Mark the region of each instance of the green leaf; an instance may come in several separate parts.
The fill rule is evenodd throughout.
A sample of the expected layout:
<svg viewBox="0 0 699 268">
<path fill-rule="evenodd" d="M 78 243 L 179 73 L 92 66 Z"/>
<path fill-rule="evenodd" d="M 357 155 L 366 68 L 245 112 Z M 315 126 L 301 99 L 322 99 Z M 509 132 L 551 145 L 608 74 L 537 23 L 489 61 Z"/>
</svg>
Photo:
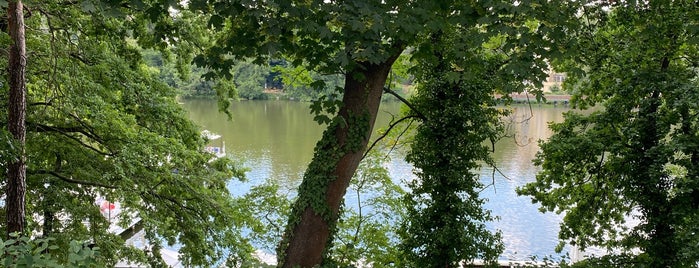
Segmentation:
<svg viewBox="0 0 699 268">
<path fill-rule="evenodd" d="M 315 121 L 322 125 L 323 124 L 327 124 L 331 122 L 332 120 L 327 115 L 321 114 L 317 114 L 319 115 L 315 115 L 313 119 Z"/>
<path fill-rule="evenodd" d="M 455 84 L 459 82 L 461 78 L 461 76 L 459 73 L 455 72 L 448 72 L 445 74 L 445 78 L 448 83 L 450 83 Z"/>
<path fill-rule="evenodd" d="M 212 15 L 209 19 L 208 25 L 213 28 L 216 29 L 220 29 L 222 28 L 224 23 L 224 19 L 222 16 L 218 15 Z"/>
</svg>

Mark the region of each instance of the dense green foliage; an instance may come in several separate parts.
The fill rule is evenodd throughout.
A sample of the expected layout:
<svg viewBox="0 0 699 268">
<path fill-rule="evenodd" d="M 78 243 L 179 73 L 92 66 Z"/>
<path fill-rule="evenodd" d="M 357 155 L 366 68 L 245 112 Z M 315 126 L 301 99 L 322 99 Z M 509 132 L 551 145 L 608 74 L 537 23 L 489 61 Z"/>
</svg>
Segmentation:
<svg viewBox="0 0 699 268">
<path fill-rule="evenodd" d="M 566 213 L 559 233 L 561 240 L 584 249 L 593 245 L 619 251 L 619 255 L 588 261 L 592 265 L 605 263 L 609 267 L 629 266 L 648 267 L 694 267 L 699 259 L 699 230 L 696 223 L 699 218 L 699 106 L 699 7 L 695 1 L 673 1 L 623 2 L 608 5 L 599 3 L 586 5 L 579 20 L 586 27 L 570 28 L 570 56 L 559 67 L 570 75 L 565 87 L 573 86 L 576 93 L 573 104 L 583 108 L 596 104 L 604 106 L 587 115 L 567 113 L 565 122 L 551 125 L 554 135 L 542 145 L 535 163 L 543 168 L 536 181 L 520 189 L 520 193 L 530 195 L 546 210 Z"/>
<path fill-rule="evenodd" d="M 483 165 L 495 165 L 490 155 L 494 143 L 504 135 L 500 117 L 507 111 L 496 109 L 493 94 L 505 94 L 527 90 L 540 96 L 541 91 L 532 89 L 540 86 L 547 63 L 543 58 L 558 56 L 557 42 L 562 38 L 562 29 L 555 24 L 571 6 L 558 2 L 541 5 L 530 1 L 518 4 L 507 3 L 485 4 L 482 8 L 491 12 L 455 13 L 442 13 L 443 27 L 421 36 L 422 40 L 411 53 L 414 66 L 410 71 L 417 83 L 417 93 L 410 101 L 413 105 L 408 115 L 420 122 L 406 160 L 415 167 L 418 180 L 409 182 L 410 191 L 404 199 L 408 208 L 406 218 L 401 227 L 401 253 L 406 265 L 412 267 L 458 267 L 462 262 L 480 259 L 493 264 L 503 250 L 499 234 L 486 229 L 485 223 L 494 219 L 482 206 L 485 201 L 478 195 L 484 188 L 478 170 Z M 478 5 L 465 7 L 454 2 L 456 8 L 473 8 L 480 11 Z"/>
<path fill-rule="evenodd" d="M 164 245 L 179 244 L 183 264 L 206 265 L 228 251 L 237 259 L 246 259 L 252 248 L 240 236 L 241 218 L 248 211 L 235 209 L 225 184 L 232 178 L 242 176 L 226 158 L 211 162 L 213 156 L 203 151 L 205 142 L 196 126 L 188 120 L 184 111 L 175 102 L 176 91 L 160 81 L 158 73 L 147 67 L 141 59 L 140 48 L 125 38 L 134 20 L 128 21 L 103 15 L 87 2 L 82 4 L 62 1 L 33 1 L 28 3 L 34 12 L 27 20 L 27 46 L 29 51 L 27 129 L 27 233 L 39 233 L 46 237 L 52 237 L 57 248 L 49 248 L 48 252 L 57 259 L 68 259 L 70 240 L 96 244 L 100 249 L 99 266 L 109 266 L 122 259 L 130 259 L 154 265 L 161 263 L 159 249 Z M 135 225 L 142 228 L 149 245 L 139 248 L 126 246 L 117 226 L 125 227 Z M 107 220 L 95 203 L 100 197 L 120 205 L 121 212 L 117 218 Z M 3 75 L 0 103 L 0 122 L 7 119 L 7 83 Z M 7 158 L 15 154 L 2 152 L 3 185 Z M 0 39 L 3 48 L 8 44 L 7 35 L 2 33 Z M 4 130 L 2 144 L 9 143 Z"/>
<path fill-rule="evenodd" d="M 99 255 L 99 248 L 90 248 L 77 241 L 70 241 L 69 247 L 61 250 L 69 252 L 63 260 L 51 255 L 50 251 L 59 249 L 56 245 L 51 245 L 53 239 L 49 238 L 32 239 L 25 236 L 18 237 L 16 234 L 9 239 L 4 241 L 0 238 L 0 256 L 2 256 L 1 263 L 3 267 L 11 268 L 30 267 L 57 268 L 80 268 L 101 267 L 96 260 Z"/>
<path fill-rule="evenodd" d="M 319 79 L 310 84 L 317 91 L 331 91 L 330 95 L 321 95 L 311 107 L 319 122 L 329 123 L 328 129 L 316 147 L 315 156 L 306 173 L 290 217 L 286 234 L 279 251 L 280 265 L 295 266 L 295 261 L 312 258 L 302 254 L 313 254 L 312 261 L 303 264 L 312 266 L 320 263 L 317 245 L 307 243 L 327 243 L 324 256 L 328 256 L 338 217 L 337 201 L 345 192 L 368 138 L 368 132 L 372 129 L 378 102 L 391 66 L 407 47 L 417 47 L 417 58 L 428 57 L 441 46 L 424 37 L 457 24 L 465 30 L 459 34 L 486 32 L 482 35 L 473 34 L 452 43 L 455 59 L 478 62 L 481 57 L 470 57 L 462 52 L 489 43 L 492 51 L 510 58 L 512 63 L 494 66 L 491 73 L 481 70 L 475 72 L 458 70 L 441 74 L 454 85 L 464 76 L 463 82 L 479 81 L 483 77 L 493 77 L 493 81 L 482 88 L 478 86 L 472 88 L 476 96 L 486 96 L 493 92 L 507 93 L 524 90 L 523 81 L 527 80 L 538 86 L 546 68 L 545 56 L 555 52 L 550 43 L 562 34 L 554 25 L 567 19 L 559 7 L 543 6 L 538 1 L 514 4 L 506 1 L 480 2 L 449 1 L 437 3 L 433 2 L 390 1 L 386 2 L 366 1 L 335 2 L 331 1 L 307 1 L 227 2 L 199 0 L 189 2 L 187 8 L 209 15 L 207 25 L 215 30 L 211 37 L 214 41 L 212 46 L 205 47 L 204 54 L 195 58 L 197 64 L 228 74 L 237 61 L 252 57 L 257 64 L 278 57 L 289 59 L 292 68 L 302 68 L 324 74 L 343 74 L 345 82 L 339 95 L 344 99 L 339 102 L 331 85 Z M 478 122 L 491 122 L 489 115 L 473 119 Z M 296 246 L 287 246 L 288 241 L 300 241 L 304 239 L 315 239 L 308 242 L 294 242 Z M 455 68 L 471 68 L 479 64 L 459 66 Z M 296 253 L 286 255 L 287 248 Z M 287 256 L 295 259 L 286 264 Z"/>
<path fill-rule="evenodd" d="M 186 98 L 214 98 L 221 94 L 226 94 L 226 98 L 253 100 L 276 98 L 306 101 L 311 101 L 321 97 L 339 93 L 337 89 L 342 87 L 342 75 L 323 75 L 302 67 L 288 67 L 285 60 L 270 60 L 269 64 L 260 64 L 254 63 L 249 60 L 238 61 L 230 68 L 231 78 L 218 77 L 215 79 L 207 78 L 207 73 L 213 71 L 207 68 L 197 66 L 193 64 L 186 73 L 180 73 L 176 68 L 176 61 L 165 57 L 157 50 L 144 50 L 142 53 L 147 64 L 157 71 L 161 80 L 170 86 L 179 90 L 179 96 Z M 223 91 L 219 91 L 221 87 L 231 87 Z M 323 81 L 323 85 L 314 82 Z"/>
<path fill-rule="evenodd" d="M 322 256 L 313 265 L 346 267 L 368 262 L 376 267 L 399 265 L 414 267 L 453 267 L 478 258 L 492 263 L 503 250 L 499 235 L 484 228 L 494 218 L 481 207 L 479 167 L 493 164 L 490 146 L 503 135 L 499 119 L 504 113 L 494 107 L 493 94 L 507 94 L 527 89 L 541 97 L 539 88 L 550 64 L 568 73 L 565 90 L 575 93 L 572 103 L 582 109 L 601 103 L 604 107 L 586 115 L 568 113 L 565 122 L 550 126 L 556 135 L 543 144 L 535 163 L 543 168 L 536 181 L 518 190 L 541 204 L 544 210 L 566 213 L 560 235 L 562 241 L 580 247 L 601 246 L 621 254 L 583 261 L 580 266 L 694 267 L 699 259 L 699 181 L 699 10 L 696 1 L 579 1 L 223 1 L 99 0 L 71 1 L 27 1 L 33 14 L 27 17 L 28 76 L 27 147 L 16 145 L 5 128 L 0 129 L 0 174 L 4 188 L 7 165 L 27 149 L 27 233 L 41 233 L 46 239 L 21 238 L 22 243 L 3 243 L 4 266 L 25 265 L 31 261 L 47 266 L 109 266 L 124 258 L 161 267 L 160 247 L 178 244 L 184 265 L 230 265 L 254 265 L 250 240 L 271 250 L 277 242 L 280 265 L 293 266 L 308 256 Z M 174 98 L 218 95 L 223 110 L 232 98 L 268 99 L 267 89 L 283 90 L 285 97 L 310 101 L 317 121 L 328 124 L 293 205 L 274 184 L 256 187 L 239 199 L 231 198 L 226 186 L 231 179 L 244 177 L 228 159 L 214 159 L 202 150 L 206 142 Z M 406 119 L 418 123 L 407 159 L 415 167 L 418 180 L 409 182 L 408 194 L 390 180 L 376 152 L 364 153 L 383 91 L 415 82 L 416 94 L 410 101 Z M 126 245 L 116 226 L 142 228 L 149 245 L 140 249 Z M 102 199 L 117 203 L 122 210 L 117 219 L 106 219 L 95 202 Z M 7 120 L 7 77 L 0 79 L 0 121 Z M 366 198 L 346 207 L 340 205 L 347 190 Z M 97 245 L 100 255 L 83 247 L 82 242 Z M 2 32 L 0 46 L 7 47 L 11 40 Z M 309 236 L 320 246 L 299 242 Z"/>
<path fill-rule="evenodd" d="M 420 82 L 417 95 L 411 100 L 424 121 L 419 125 L 406 160 L 415 167 L 418 180 L 409 182 L 411 192 L 404 198 L 408 205 L 406 220 L 401 229 L 402 251 L 411 267 L 458 267 L 462 261 L 470 261 L 477 258 L 492 262 L 496 260 L 503 249 L 499 236 L 486 229 L 485 222 L 494 220 L 481 206 L 485 201 L 479 197 L 479 189 L 484 187 L 480 181 L 478 170 L 482 162 L 493 165 L 489 148 L 482 142 L 497 139 L 501 130 L 499 126 L 499 111 L 493 105 L 492 86 L 486 83 L 487 77 L 470 67 L 468 73 L 462 72 L 458 66 L 464 63 L 449 48 L 454 39 L 441 34 L 430 36 L 434 43 L 439 43 L 440 51 L 433 51 L 434 58 L 420 62 L 420 71 L 415 77 Z M 499 64 L 497 59 L 490 64 Z M 493 67 L 485 66 L 484 71 Z"/>
</svg>

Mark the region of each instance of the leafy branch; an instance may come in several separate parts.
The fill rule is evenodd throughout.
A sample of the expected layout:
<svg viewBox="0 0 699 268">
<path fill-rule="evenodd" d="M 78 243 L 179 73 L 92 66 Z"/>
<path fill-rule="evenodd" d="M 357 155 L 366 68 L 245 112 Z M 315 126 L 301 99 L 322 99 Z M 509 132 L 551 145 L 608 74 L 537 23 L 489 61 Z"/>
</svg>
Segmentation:
<svg viewBox="0 0 699 268">
<path fill-rule="evenodd" d="M 79 133 L 89 138 L 98 142 L 98 143 L 102 143 L 104 141 L 98 135 L 93 132 L 86 130 L 80 127 L 66 127 L 50 126 L 37 123 L 28 122 L 28 130 L 32 130 L 38 132 L 55 132 L 60 134 L 70 139 L 75 141 L 81 145 L 99 154 L 106 156 L 114 156 L 118 153 L 114 152 L 105 152 L 93 146 L 86 143 L 80 139 L 70 134 L 73 133 Z"/>
<path fill-rule="evenodd" d="M 111 189 L 118 189 L 118 187 L 97 182 L 86 181 L 73 179 L 65 176 L 59 173 L 54 171 L 44 170 L 28 170 L 27 173 L 30 174 L 40 175 L 42 174 L 46 175 L 50 175 L 61 180 L 66 182 L 71 183 L 90 186 L 97 187 L 99 187 Z"/>
</svg>

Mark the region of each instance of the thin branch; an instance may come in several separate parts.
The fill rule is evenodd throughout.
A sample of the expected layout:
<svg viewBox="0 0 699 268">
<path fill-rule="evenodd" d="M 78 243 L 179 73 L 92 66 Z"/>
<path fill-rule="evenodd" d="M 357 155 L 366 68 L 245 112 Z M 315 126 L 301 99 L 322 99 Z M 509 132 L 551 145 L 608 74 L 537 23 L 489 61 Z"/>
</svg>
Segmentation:
<svg viewBox="0 0 699 268">
<path fill-rule="evenodd" d="M 31 129 L 35 132 L 59 132 L 64 134 L 69 133 L 78 133 L 82 134 L 87 137 L 101 143 L 102 139 L 93 133 L 85 131 L 82 127 L 70 126 L 52 126 L 36 123 L 31 122 L 27 122 L 28 127 L 26 128 Z"/>
<path fill-rule="evenodd" d="M 191 211 L 195 215 L 201 219 L 204 220 L 206 218 L 199 214 L 197 210 L 187 206 L 183 204 L 177 200 L 173 197 L 165 195 L 159 194 L 152 190 L 150 190 L 143 193 L 151 194 L 152 196 L 162 200 L 166 200 L 175 205 L 183 209 Z"/>
<path fill-rule="evenodd" d="M 533 117 L 533 110 L 530 99 L 529 94 L 528 92 L 525 92 L 525 96 L 526 96 L 529 109 L 530 113 L 528 117 L 519 123 L 522 123 L 530 121 Z"/>
<path fill-rule="evenodd" d="M 44 170 L 36 170 L 32 171 L 28 170 L 27 173 L 32 174 L 38 175 L 41 174 L 50 175 L 63 181 L 71 183 L 89 186 L 106 188 L 111 189 L 118 189 L 118 187 L 113 186 L 96 182 L 92 182 L 73 179 L 60 174 L 60 173 L 52 171 Z"/>
<path fill-rule="evenodd" d="M 506 179 L 511 181 L 512 179 L 510 178 L 506 175 L 494 164 L 490 166 L 495 170 L 495 171 Z"/>
<path fill-rule="evenodd" d="M 401 137 L 409 130 L 412 125 L 412 123 L 415 121 L 409 121 L 408 124 L 398 136 L 386 155 L 386 158 L 393 152 L 397 145 Z"/>
<path fill-rule="evenodd" d="M 87 59 L 75 52 L 68 53 L 71 57 L 76 59 L 84 64 L 88 66 L 93 66 L 96 64 Z"/>
<path fill-rule="evenodd" d="M 352 249 L 357 249 L 357 243 L 359 239 L 359 233 L 360 235 L 362 225 L 365 219 L 364 218 L 362 213 L 361 196 L 361 190 L 362 186 L 360 185 L 356 190 L 358 206 L 358 215 L 359 219 L 356 226 L 355 230 L 350 243 Z M 339 259 L 343 261 L 347 260 L 347 255 L 349 250 L 346 249 L 342 254 L 341 258 Z M 349 245 L 346 242 L 345 245 Z"/>
<path fill-rule="evenodd" d="M 494 137 L 493 139 L 492 135 L 489 139 L 489 140 L 491 143 L 492 153 L 495 153 L 495 147 L 496 141 Z"/>
<path fill-rule="evenodd" d="M 78 127 L 60 127 L 50 126 L 34 123 L 28 122 L 28 129 L 32 129 L 38 132 L 47 132 L 51 131 L 56 132 L 64 136 L 77 142 L 81 145 L 99 154 L 107 156 L 113 156 L 117 154 L 114 152 L 105 152 L 90 145 L 84 142 L 80 139 L 69 134 L 72 133 L 78 133 L 82 134 L 87 137 L 98 142 L 104 141 L 98 136 L 92 132 L 88 132 Z"/>
<path fill-rule="evenodd" d="M 367 155 L 379 141 L 386 137 L 394 127 L 403 121 L 412 118 L 419 117 L 416 115 L 409 115 L 389 124 L 389 128 L 379 137 L 370 145 L 364 153 L 362 157 L 363 160 Z"/>
<path fill-rule="evenodd" d="M 426 121 L 427 119 L 421 111 L 420 111 L 406 99 L 401 96 L 394 91 L 387 87 L 383 87 L 384 93 L 385 92 L 390 94 L 397 98 L 417 114 L 417 117 L 421 118 L 421 119 Z"/>
<path fill-rule="evenodd" d="M 151 200 L 154 198 L 161 200 L 170 201 L 168 202 L 164 202 L 164 207 L 168 210 L 173 213 L 173 215 L 178 217 L 177 221 L 185 221 L 181 218 L 186 214 L 193 215 L 198 219 L 203 222 L 209 221 L 206 215 L 201 215 L 201 212 L 193 208 L 187 206 L 178 201 L 173 197 L 159 194 L 154 191 L 150 190 L 148 191 L 140 191 L 139 194 L 143 200 Z M 214 233 L 213 229 L 207 224 L 200 227 L 203 227 L 207 233 Z M 176 207 L 192 212 L 190 213 L 182 213 L 182 211 L 175 208 Z"/>
<path fill-rule="evenodd" d="M 50 106 L 54 105 L 50 102 L 36 102 L 32 103 L 28 103 L 28 106 Z"/>
<path fill-rule="evenodd" d="M 491 183 L 485 186 L 477 192 L 479 193 L 483 192 L 483 191 L 491 186 L 492 186 L 496 194 L 497 192 L 497 190 L 495 186 L 495 174 L 497 173 L 504 177 L 506 179 L 510 181 L 513 180 L 506 175 L 493 163 L 490 165 L 493 169 L 491 175 L 492 181 Z"/>
</svg>

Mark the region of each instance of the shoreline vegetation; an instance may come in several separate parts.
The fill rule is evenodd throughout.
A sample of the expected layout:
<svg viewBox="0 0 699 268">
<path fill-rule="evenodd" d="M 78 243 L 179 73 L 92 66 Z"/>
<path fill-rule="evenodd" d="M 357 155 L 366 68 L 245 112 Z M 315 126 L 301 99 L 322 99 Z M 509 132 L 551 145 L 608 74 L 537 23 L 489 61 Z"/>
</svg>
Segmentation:
<svg viewBox="0 0 699 268">
<path fill-rule="evenodd" d="M 551 105 L 555 107 L 559 106 L 568 106 L 572 95 L 566 94 L 544 93 L 545 100 L 541 101 L 537 101 L 535 95 L 531 94 L 522 93 L 518 94 L 511 94 L 510 96 L 512 100 L 509 104 L 528 104 Z M 291 96 L 284 91 L 279 89 L 265 89 L 260 98 L 248 98 L 240 97 L 237 99 L 242 101 L 255 100 L 275 100 L 296 101 L 307 102 L 311 100 Z M 179 98 L 183 100 L 194 99 L 214 99 L 218 97 L 215 95 L 186 95 L 182 94 Z M 382 99 L 382 102 L 401 102 L 396 98 L 389 95 Z M 496 94 L 494 97 L 498 105 L 504 104 L 503 95 Z"/>
</svg>

